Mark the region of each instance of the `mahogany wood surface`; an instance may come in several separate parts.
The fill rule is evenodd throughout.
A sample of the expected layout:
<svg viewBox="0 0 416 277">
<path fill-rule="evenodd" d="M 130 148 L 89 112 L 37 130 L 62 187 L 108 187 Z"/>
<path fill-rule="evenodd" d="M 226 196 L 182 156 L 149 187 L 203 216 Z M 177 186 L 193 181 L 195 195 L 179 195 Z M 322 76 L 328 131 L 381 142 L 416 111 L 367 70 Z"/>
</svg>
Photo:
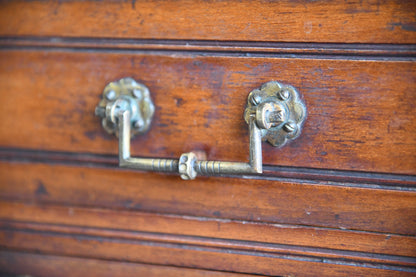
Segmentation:
<svg viewBox="0 0 416 277">
<path fill-rule="evenodd" d="M 186 51 L 204 53 L 226 53 L 231 54 L 242 53 L 246 55 L 255 54 L 268 54 L 268 53 L 305 56 L 305 55 L 338 56 L 354 56 L 394 57 L 416 57 L 416 47 L 411 44 L 385 44 L 363 43 L 313 43 L 291 42 L 227 41 L 187 40 L 147 39 L 111 38 L 93 38 L 85 37 L 81 38 L 65 37 L 29 37 L 25 36 L 11 37 L 0 37 L 0 47 L 26 48 L 37 48 L 41 47 L 56 48 L 86 49 L 139 50 L 178 51 Z"/>
<path fill-rule="evenodd" d="M 183 39 L 249 41 L 364 43 L 416 43 L 415 23 L 416 5 L 413 1 L 355 1 L 248 1 L 188 1 L 180 1 L 20 1 L 2 1 L 0 11 L 0 35 L 5 36 L 103 37 L 108 38 Z"/>
<path fill-rule="evenodd" d="M 213 247 L 224 247 L 232 249 L 242 249 L 269 252 L 277 251 L 294 255 L 321 256 L 332 258 L 340 256 L 345 259 L 365 261 L 381 261 L 387 263 L 404 263 L 408 262 L 404 257 L 416 256 L 416 239 L 411 236 L 404 236 L 392 234 L 302 226 L 261 222 L 181 215 L 155 213 L 127 210 L 123 211 L 99 208 L 88 208 L 69 205 L 56 205 L 25 202 L 8 201 L 3 199 L 0 203 L 0 220 L 6 224 L 14 221 L 31 223 L 30 227 L 36 230 L 46 228 L 50 231 L 61 231 L 67 227 L 71 227 L 78 232 L 82 226 L 84 234 L 92 234 L 105 237 L 109 236 L 174 243 L 182 243 L 195 245 L 200 244 Z M 47 227 L 41 224 L 54 224 Z"/>
<path fill-rule="evenodd" d="M 406 266 L 380 264 L 376 262 L 360 263 L 340 258 L 316 258 L 308 256 L 294 255 L 276 252 L 265 252 L 260 250 L 250 251 L 243 249 L 236 249 L 213 247 L 202 245 L 186 245 L 182 243 L 173 243 L 149 241 L 144 241 L 139 239 L 115 237 L 113 233 L 106 237 L 87 234 L 81 230 L 72 230 L 64 228 L 68 231 L 48 230 L 41 230 L 33 228 L 28 224 L 11 223 L 13 224 L 0 224 L 0 241 L 5 249 L 32 251 L 45 254 L 52 253 L 59 255 L 110 260 L 117 260 L 133 262 L 207 269 L 236 272 L 252 273 L 271 276 L 285 275 L 290 276 L 290 274 L 305 276 L 331 275 L 346 276 L 356 275 L 361 276 L 414 276 L 414 259 Z"/>
<path fill-rule="evenodd" d="M 30 253 L 21 253 L 14 251 L 3 251 L 0 251 L 0 272 L 2 276 L 9 277 L 17 275 L 22 276 L 48 277 L 52 276 L 59 277 L 69 276 L 74 277 L 131 277 L 144 276 L 167 277 L 182 276 L 186 277 L 225 276 L 236 277 L 253 276 L 244 274 L 185 268 L 181 267 L 165 266 L 146 264 L 134 263 L 122 261 L 115 261 L 92 259 L 63 256 L 58 256 Z M 8 273 L 12 275 L 3 275 Z"/>
<path fill-rule="evenodd" d="M 175 214 L 276 223 L 304 225 L 342 229 L 351 229 L 411 235 L 415 235 L 416 225 L 415 215 L 416 211 L 416 195 L 415 191 L 374 189 L 332 185 L 321 185 L 317 183 L 305 183 L 229 178 L 202 177 L 194 181 L 184 182 L 177 176 L 152 173 L 142 173 L 133 171 L 58 165 L 1 163 L 0 172 L 0 196 L 7 199 L 23 201 L 95 207 L 103 207 L 118 210 L 122 209 Z"/>
<path fill-rule="evenodd" d="M 14 147 L 45 150 L 116 154 L 118 149 L 118 142 L 116 138 L 105 133 L 98 118 L 93 115 L 105 84 L 129 75 L 149 86 L 156 108 L 156 113 L 150 130 L 146 135 L 135 138 L 132 142 L 132 155 L 178 158 L 181 153 L 197 150 L 205 151 L 208 159 L 248 161 L 248 128 L 243 119 L 243 113 L 249 92 L 267 81 L 276 80 L 295 86 L 304 98 L 308 109 L 308 117 L 302 134 L 297 140 L 279 150 L 263 142 L 264 164 L 408 174 L 416 174 L 416 115 L 413 110 L 416 103 L 416 63 L 411 60 L 358 60 L 307 58 L 292 59 L 277 57 L 204 56 L 185 52 L 159 53 L 152 52 L 116 53 L 110 51 L 98 52 L 60 50 L 56 51 L 28 51 L 5 50 L 0 53 L 0 80 L 6 93 L 1 94 L 0 115 L 3 121 L 0 127 L 0 146 L 5 147 Z"/>
<path fill-rule="evenodd" d="M 412 190 L 416 185 L 416 176 L 412 175 L 406 175 L 383 173 L 322 169 L 305 168 L 286 166 L 282 166 L 264 165 L 262 175 L 248 175 L 244 178 L 265 179 L 267 180 L 313 182 L 323 184 L 335 184 L 347 186 L 399 190 Z M 4 148 L 0 147 L 0 160 L 11 162 L 24 162 L 43 163 L 84 166 L 90 167 L 92 166 L 102 168 L 119 168 L 118 155 L 108 154 L 76 153 L 71 152 L 53 151 L 19 148 Z M 233 175 L 222 175 L 225 177 L 240 177 Z"/>
<path fill-rule="evenodd" d="M 416 4 L 412 1 L 387 0 L 383 1 L 247 1 L 185 1 L 0 1 L 0 172 L 0 276 L 232 276 L 416 276 Z M 210 160 L 248 161 L 248 128 L 243 118 L 248 92 L 273 79 L 296 87 L 306 103 L 308 115 L 303 132 L 297 140 L 278 150 L 263 142 L 264 175 L 208 177 L 199 176 L 193 181 L 182 181 L 179 176 L 120 169 L 117 163 L 118 140 L 104 132 L 94 110 L 106 83 L 130 76 L 149 87 L 157 110 L 149 133 L 132 140 L 132 156 L 178 158 L 183 152 L 204 151 Z"/>
</svg>

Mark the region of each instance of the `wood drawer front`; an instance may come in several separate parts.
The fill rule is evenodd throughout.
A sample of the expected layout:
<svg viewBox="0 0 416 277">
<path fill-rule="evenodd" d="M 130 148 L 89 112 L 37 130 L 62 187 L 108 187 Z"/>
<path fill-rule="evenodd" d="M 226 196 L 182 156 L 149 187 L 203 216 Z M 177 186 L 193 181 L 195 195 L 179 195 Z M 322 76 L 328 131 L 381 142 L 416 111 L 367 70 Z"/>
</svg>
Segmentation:
<svg viewBox="0 0 416 277">
<path fill-rule="evenodd" d="M 416 225 L 416 194 L 413 189 L 409 191 L 402 189 L 394 190 L 375 188 L 365 188 L 359 185 L 354 187 L 339 183 L 329 185 L 314 182 L 267 180 L 203 177 L 198 180 L 187 182 L 180 180 L 178 176 L 136 172 L 117 169 L 97 168 L 92 164 L 87 167 L 24 163 L 0 163 L 1 183 L 0 198 L 33 203 L 44 203 L 86 207 L 102 207 L 116 210 L 131 210 L 206 217 L 286 224 L 379 232 L 408 235 L 415 235 Z"/>
<path fill-rule="evenodd" d="M 98 261 L 123 261 L 129 264 L 110 264 L 120 270 L 150 270 L 139 265 L 145 264 L 270 275 L 335 276 L 411 276 L 415 270 L 416 242 L 415 235 L 415 192 L 328 185 L 257 180 L 244 180 L 228 178 L 202 178 L 193 182 L 181 182 L 177 176 L 167 176 L 91 166 L 55 165 L 14 162 L 0 164 L 0 244 L 3 249 L 20 252 L 3 254 L 15 261 L 5 266 L 0 262 L 0 271 L 27 273 L 40 272 L 40 268 L 25 259 L 50 259 L 51 264 L 47 268 L 53 272 L 63 259 L 71 265 L 82 262 L 68 257 L 83 258 L 87 270 L 96 270 L 94 266 Z M 24 255 L 25 252 L 38 253 L 38 257 Z M 150 271 L 151 276 L 157 276 L 157 272 Z M 152 270 L 169 270 L 157 267 Z"/>
<path fill-rule="evenodd" d="M 0 240 L 4 240 L 7 247 L 22 246 L 22 242 L 35 253 L 45 252 L 43 259 L 47 258 L 48 252 L 54 252 L 60 254 L 52 258 L 50 268 L 55 269 L 56 263 L 63 263 L 57 257 L 83 257 L 88 271 L 92 262 L 117 260 L 134 264 L 137 272 L 140 268 L 140 264 L 154 265 L 153 269 L 158 271 L 149 273 L 153 276 L 158 276 L 159 271 L 167 271 L 163 266 L 181 267 L 175 271 L 182 274 L 188 273 L 183 269 L 197 267 L 205 270 L 194 270 L 196 277 L 205 273 L 209 276 L 213 274 L 207 270 L 213 270 L 222 272 L 245 273 L 267 276 L 290 276 L 294 274 L 304 276 L 414 276 L 414 269 L 404 266 L 379 265 L 372 263 L 365 263 L 360 266 L 350 261 L 344 262 L 340 259 L 333 262 L 326 258 L 323 262 L 320 258 L 302 257 L 293 258 L 281 253 L 264 253 L 257 251 L 234 250 L 176 244 L 171 245 L 152 242 L 143 242 L 132 239 L 125 239 L 103 238 L 76 234 L 71 235 L 59 233 L 50 234 L 41 231 L 17 230 L 10 229 L 0 233 Z M 16 261 L 7 267 L 24 273 L 40 271 L 32 262 L 26 263 L 22 252 L 14 257 L 24 259 Z M 131 269 L 125 264 L 118 264 L 119 271 L 125 267 L 128 273 Z M 75 259 L 66 258 L 71 266 Z M 29 257 L 36 260 L 40 258 L 33 255 Z M 9 258 L 10 260 L 10 251 L 5 253 Z M 114 261 L 115 271 L 118 265 Z M 158 262 L 161 266 L 155 267 Z M 12 238 L 6 240 L 7 236 Z"/>
<path fill-rule="evenodd" d="M 218 276 L 235 277 L 254 276 L 238 273 L 231 273 L 170 266 L 165 266 L 135 263 L 123 261 L 112 261 L 100 259 L 83 258 L 66 256 L 57 256 L 41 254 L 27 253 L 21 253 L 14 251 L 0 251 L 0 269 L 4 269 L 3 273 L 14 274 L 21 276 L 25 276 L 30 271 L 30 276 L 45 277 L 53 276 L 60 277 L 68 276 L 75 277 L 82 277 L 86 276 L 93 277 L 133 277 L 142 276 L 169 277 L 174 276 L 195 277 L 213 277 Z"/>
<path fill-rule="evenodd" d="M 31 1 L 2 1 L 0 11 L 0 118 L 0 273 L 41 276 L 252 276 L 413 276 L 416 272 L 416 69 L 416 5 L 410 1 L 262 1 Z M 248 161 L 248 128 L 243 118 L 248 92 L 273 79 L 296 87 L 308 107 L 308 116 L 301 136 L 279 150 L 263 142 L 264 175 L 208 177 L 199 176 L 194 181 L 182 181 L 180 176 L 120 169 L 117 162 L 118 140 L 104 131 L 94 111 L 106 84 L 124 77 L 132 77 L 149 87 L 156 110 L 149 132 L 132 140 L 132 156 L 176 158 L 183 152 L 205 151 L 209 160 Z"/>
<path fill-rule="evenodd" d="M 41 36 L 155 39 L 166 39 L 240 41 L 319 42 L 354 43 L 414 43 L 416 39 L 414 18 L 416 14 L 415 4 L 411 1 L 354 1 L 299 1 L 257 2 L 246 0 L 242 1 L 122 1 L 79 1 L 11 1 L 2 3 L 0 11 L 0 36 Z"/>
<path fill-rule="evenodd" d="M 264 57 L 202 56 L 189 54 L 113 53 L 109 52 L 99 53 L 60 51 L 49 52 L 35 51 L 3 50 L 0 54 L 2 60 L 0 78 L 4 90 L 0 115 L 3 119 L 0 129 L 0 146 L 7 147 L 72 152 L 85 152 L 99 154 L 116 154 L 118 142 L 116 138 L 105 133 L 98 118 L 94 116 L 94 109 L 106 83 L 124 77 L 131 76 L 147 85 L 150 89 L 156 106 L 156 113 L 150 130 L 146 135 L 135 138 L 132 142 L 133 155 L 177 158 L 181 153 L 196 150 L 206 151 L 208 159 L 248 161 L 248 128 L 242 117 L 248 93 L 265 82 L 275 80 L 295 86 L 304 98 L 308 109 L 308 117 L 302 134 L 297 140 L 281 149 L 276 149 L 264 142 L 264 163 L 272 165 L 409 174 L 416 173 L 416 131 L 414 107 L 416 103 L 416 90 L 415 85 L 416 63 L 412 61 L 392 61 L 325 59 L 295 59 Z M 15 129 L 17 122 L 21 127 Z"/>
</svg>

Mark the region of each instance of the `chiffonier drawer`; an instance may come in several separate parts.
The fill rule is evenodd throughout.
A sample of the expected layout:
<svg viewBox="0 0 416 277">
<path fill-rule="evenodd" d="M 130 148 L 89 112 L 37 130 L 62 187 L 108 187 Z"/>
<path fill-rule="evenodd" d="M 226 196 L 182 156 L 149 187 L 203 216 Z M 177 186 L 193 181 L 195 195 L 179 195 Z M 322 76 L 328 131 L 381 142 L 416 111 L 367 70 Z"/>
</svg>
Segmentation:
<svg viewBox="0 0 416 277">
<path fill-rule="evenodd" d="M 388 1 L 384 3 L 335 1 L 326 3 L 302 1 L 257 2 L 239 1 L 150 1 L 146 2 L 84 1 L 13 1 L 1 3 L 0 11 L 0 81 L 3 90 L 0 101 L 0 272 L 38 276 L 178 276 L 242 275 L 313 276 L 382 276 L 411 275 L 416 272 L 416 63 L 415 6 L 412 2 Z M 205 154 L 207 160 L 245 162 L 249 160 L 250 132 L 244 116 L 249 93 L 270 80 L 295 87 L 305 105 L 308 114 L 299 137 L 280 148 L 262 142 L 263 173 L 225 174 L 218 176 L 199 176 L 194 180 L 183 180 L 177 175 L 119 168 L 119 140 L 103 130 L 96 108 L 107 84 L 128 76 L 148 87 L 155 109 L 149 131 L 131 139 L 131 156 L 174 159 L 189 151 Z"/>
<path fill-rule="evenodd" d="M 402 186 L 412 186 L 412 179 L 382 174 L 391 173 L 413 174 L 415 170 L 414 140 L 415 64 L 410 61 L 385 61 L 366 59 L 356 60 L 311 58 L 293 59 L 278 57 L 203 56 L 190 53 L 127 53 L 72 51 L 62 49 L 53 51 L 33 50 L 5 50 L 1 52 L 2 68 L 0 78 L 7 95 L 3 100 L 1 134 L 1 146 L 7 149 L 11 160 L 14 154 L 34 163 L 2 164 L 2 197 L 21 201 L 29 200 L 52 205 L 95 207 L 136 212 L 165 213 L 207 218 L 208 222 L 228 225 L 219 218 L 248 221 L 252 224 L 287 224 L 317 226 L 312 228 L 336 228 L 373 232 L 381 232 L 414 235 L 415 228 L 414 215 L 416 202 L 412 191 L 402 190 Z M 296 86 L 308 107 L 308 117 L 301 137 L 279 150 L 264 143 L 265 173 L 271 180 L 216 178 L 201 177 L 189 183 L 176 176 L 115 170 L 118 141 L 103 130 L 93 111 L 106 83 L 129 75 L 147 85 L 151 92 L 156 109 L 155 117 L 148 133 L 132 140 L 132 154 L 155 157 L 178 157 L 181 153 L 193 150 L 205 151 L 209 159 L 244 161 L 248 159 L 248 132 L 243 113 L 249 91 L 270 80 L 276 80 Z M 95 227 L 121 228 L 109 221 L 91 224 L 59 215 L 68 209 L 54 206 L 52 215 L 41 208 L 28 208 L 21 204 L 5 203 L 3 218 L 32 221 L 35 212 L 35 221 Z M 209 236 L 231 239 L 249 239 L 256 242 L 287 243 L 289 238 L 274 238 L 275 231 L 254 237 L 255 231 L 246 231 L 241 235 L 209 231 L 184 230 L 175 222 L 170 228 L 148 223 L 126 227 L 133 230 Z M 413 239 L 395 236 L 391 244 L 378 242 L 375 252 L 402 255 L 414 255 Z M 314 174 L 328 174 L 328 170 L 338 170 L 338 176 L 332 172 L 326 178 L 346 178 L 351 174 L 356 174 L 351 185 L 329 186 L 325 179 L 314 180 Z M 357 250 L 370 251 L 369 246 L 355 246 L 357 233 L 350 230 L 356 237 L 326 244 L 332 248 L 351 251 Z M 129 219 L 154 220 L 147 214 L 110 214 L 122 222 Z M 325 242 L 310 239 L 296 243 L 309 247 L 323 247 Z M 44 248 L 43 240 L 35 235 L 32 239 L 42 244 L 30 243 L 25 247 Z M 138 258 L 142 262 L 158 262 L 154 255 Z M 387 185 L 394 190 L 377 190 L 379 183 Z M 310 178 L 307 183 L 296 181 L 303 174 Z M 83 218 L 89 216 L 90 211 L 79 208 Z M 5 244 L 15 248 L 19 242 L 12 241 Z M 71 244 L 75 253 L 80 250 L 69 241 L 62 244 Z M 261 273 L 274 273 L 266 267 Z M 246 268 L 247 272 L 258 272 L 252 268 Z M 49 245 L 44 251 L 53 252 Z M 47 164 L 37 163 L 45 159 Z"/>
<path fill-rule="evenodd" d="M 190 55 L 106 53 L 76 53 L 65 51 L 3 51 L 1 81 L 5 90 L 10 92 L 4 100 L 4 108 L 0 111 L 3 121 L 1 132 L 9 134 L 0 138 L 2 146 L 72 152 L 86 152 L 100 154 L 117 154 L 117 140 L 104 132 L 94 114 L 94 109 L 105 85 L 109 82 L 128 76 L 140 81 L 148 86 L 156 107 L 155 119 L 148 133 L 132 140 L 132 152 L 142 156 L 177 157 L 181 153 L 194 150 L 205 151 L 208 159 L 231 160 L 248 160 L 248 129 L 243 117 L 243 113 L 249 92 L 267 81 L 276 80 L 295 86 L 303 97 L 308 109 L 308 117 L 302 135 L 286 147 L 277 149 L 265 144 L 264 159 L 265 164 L 274 165 L 412 174 L 416 169 L 416 158 L 414 154 L 416 89 L 413 82 L 416 75 L 415 62 L 401 61 L 307 59 L 296 59 L 265 57 L 231 57 Z M 22 128 L 14 128 L 16 123 L 21 124 Z"/>
</svg>

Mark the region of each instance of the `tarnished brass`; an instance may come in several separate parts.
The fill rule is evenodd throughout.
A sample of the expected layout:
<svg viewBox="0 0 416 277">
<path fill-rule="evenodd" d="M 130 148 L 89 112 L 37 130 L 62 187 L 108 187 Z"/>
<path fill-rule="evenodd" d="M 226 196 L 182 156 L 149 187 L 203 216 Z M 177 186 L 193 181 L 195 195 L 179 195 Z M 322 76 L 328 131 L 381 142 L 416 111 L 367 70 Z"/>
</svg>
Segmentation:
<svg viewBox="0 0 416 277">
<path fill-rule="evenodd" d="M 306 117 L 306 108 L 304 104 L 301 100 L 297 91 L 291 86 L 281 84 L 275 81 L 271 81 L 262 85 L 260 89 L 256 89 L 250 92 L 244 116 L 248 124 L 250 119 L 255 114 L 257 124 L 261 129 L 262 139 L 277 147 L 282 147 L 288 142 L 296 138 L 300 135 L 303 123 Z"/>
<path fill-rule="evenodd" d="M 245 119 L 249 126 L 250 139 L 249 162 L 198 161 L 196 154 L 192 152 L 182 154 L 179 159 L 169 159 L 130 157 L 130 138 L 137 133 L 143 133 L 149 129 L 154 110 L 154 106 L 151 100 L 148 88 L 130 78 L 125 78 L 108 84 L 104 90 L 102 99 L 96 108 L 96 115 L 102 117 L 102 125 L 106 131 L 119 137 L 119 163 L 120 167 L 151 171 L 172 172 L 180 174 L 181 178 L 187 180 L 193 179 L 198 175 L 233 175 L 256 174 L 262 173 L 262 149 L 261 144 L 262 138 L 279 147 L 299 136 L 303 122 L 306 117 L 306 109 L 294 87 L 282 85 L 277 82 L 268 82 L 259 89 L 254 90 L 249 94 L 247 106 L 244 115 Z"/>
<path fill-rule="evenodd" d="M 102 99 L 97 106 L 94 113 L 102 118 L 102 127 L 110 134 L 114 134 L 119 137 L 119 130 L 117 120 L 118 113 L 121 111 L 128 110 L 130 111 L 131 129 L 131 137 L 133 137 L 137 134 L 143 134 L 150 128 L 151 122 L 154 112 L 154 107 L 148 88 L 144 85 L 137 82 L 131 78 L 124 78 L 117 81 L 109 83 L 104 89 Z"/>
</svg>

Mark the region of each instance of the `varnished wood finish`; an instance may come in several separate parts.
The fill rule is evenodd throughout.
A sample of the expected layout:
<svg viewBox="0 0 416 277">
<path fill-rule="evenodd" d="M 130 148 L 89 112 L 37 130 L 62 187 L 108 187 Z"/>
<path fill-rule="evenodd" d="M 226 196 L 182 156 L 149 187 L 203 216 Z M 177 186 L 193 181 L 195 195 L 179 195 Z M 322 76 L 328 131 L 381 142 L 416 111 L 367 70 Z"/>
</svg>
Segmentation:
<svg viewBox="0 0 416 277">
<path fill-rule="evenodd" d="M 352 55 L 382 57 L 416 57 L 416 47 L 409 44 L 391 44 L 335 43 L 321 43 L 269 42 L 216 41 L 196 40 L 174 40 L 136 39 L 94 38 L 84 38 L 60 37 L 59 39 L 54 37 L 0 37 L 0 47 L 8 47 L 17 48 L 26 47 L 33 48 L 44 47 L 82 49 L 101 49 L 145 50 L 170 51 L 185 51 L 205 53 L 226 53 L 230 54 L 243 53 L 250 56 L 250 53 L 259 54 L 273 53 L 291 55 L 295 54 L 303 56 L 308 55 L 335 56 L 350 56 Z"/>
<path fill-rule="evenodd" d="M 246 176 L 246 178 L 254 178 L 258 179 L 296 181 L 301 180 L 305 182 L 313 181 L 322 184 L 334 184 L 334 182 L 340 185 L 345 185 L 354 187 L 373 188 L 378 188 L 398 190 L 412 190 L 416 185 L 416 176 L 384 173 L 377 173 L 367 172 L 324 169 L 318 169 L 267 165 L 264 166 L 262 175 L 250 176 Z M 0 160 L 11 162 L 25 162 L 61 164 L 68 165 L 89 166 L 109 168 L 119 168 L 117 155 L 107 154 L 77 153 L 70 152 L 37 150 L 20 148 L 0 148 Z M 237 177 L 232 175 L 226 177 Z"/>
<path fill-rule="evenodd" d="M 74 277 L 126 277 L 149 276 L 162 277 L 169 276 L 200 277 L 211 276 L 242 277 L 251 275 L 222 272 L 211 271 L 168 266 L 160 266 L 145 264 L 133 263 L 122 261 L 113 261 L 81 258 L 28 253 L 21 253 L 13 251 L 0 251 L 0 272 L 2 276 L 6 273 L 21 276 L 25 276 L 48 277 L 52 276 L 59 277 L 69 276 Z"/>
<path fill-rule="evenodd" d="M 0 126 L 0 144 L 4 147 L 21 147 L 37 149 L 117 154 L 117 139 L 103 132 L 98 119 L 93 112 L 105 83 L 130 75 L 150 87 L 156 107 L 156 114 L 149 133 L 132 141 L 132 155 L 178 158 L 181 153 L 197 150 L 206 151 L 208 159 L 248 161 L 248 128 L 243 119 L 243 113 L 248 93 L 253 89 L 270 80 L 277 80 L 295 86 L 304 98 L 308 109 L 308 116 L 303 133 L 296 141 L 281 149 L 276 149 L 264 142 L 264 163 L 289 166 L 413 174 L 416 170 L 415 142 L 416 137 L 415 90 L 416 63 L 412 61 L 341 60 L 333 59 L 297 59 L 256 57 L 207 57 L 183 53 L 172 54 L 152 53 L 97 53 L 62 51 L 55 52 L 33 51 L 2 51 L 0 55 L 2 61 L 0 78 L 4 91 L 11 92 L 2 94 L 0 116 L 4 120 Z M 21 127 L 15 128 L 17 121 Z"/>
<path fill-rule="evenodd" d="M 230 218 L 249 221 L 307 225 L 345 229 L 352 229 L 415 235 L 416 225 L 415 217 L 416 209 L 416 193 L 412 191 L 398 191 L 325 185 L 291 182 L 287 182 L 210 177 L 183 183 L 178 176 L 106 169 L 28 164 L 15 164 L 1 163 L 0 172 L 1 183 L 0 194 L 2 198 L 30 201 L 119 209 L 126 209 L 209 217 Z"/>
<path fill-rule="evenodd" d="M 27 233 L 40 233 L 45 237 L 57 235 L 60 236 L 66 236 L 74 234 L 78 237 L 90 237 L 96 240 L 123 240 L 136 241 L 142 244 L 169 244 L 174 247 L 189 248 L 196 248 L 201 247 L 207 249 L 215 248 L 221 251 L 217 252 L 229 252 L 237 255 L 239 251 L 244 251 L 250 255 L 274 255 L 272 254 L 286 255 L 288 259 L 295 260 L 300 257 L 313 258 L 308 261 L 319 259 L 328 259 L 327 263 L 333 264 L 340 260 L 348 260 L 355 263 L 366 263 L 370 262 L 375 264 L 375 268 L 379 268 L 383 265 L 388 265 L 394 270 L 400 270 L 401 267 L 416 267 L 416 260 L 408 257 L 389 255 L 383 255 L 342 251 L 338 251 L 329 249 L 301 247 L 288 245 L 280 245 L 264 243 L 254 243 L 250 241 L 226 240 L 219 240 L 210 238 L 181 236 L 154 233 L 132 232 L 122 230 L 90 228 L 86 227 L 62 226 L 54 224 L 41 224 L 13 222 L 5 222 L 1 221 L 0 227 L 5 236 L 1 241 L 5 247 L 16 248 L 23 250 L 33 250 L 49 252 L 48 248 L 39 247 L 37 242 L 33 244 L 27 244 L 19 246 L 19 239 L 12 241 L 6 241 L 8 233 L 12 231 Z M 60 253 L 62 250 L 55 254 L 70 254 L 66 252 Z"/>
<path fill-rule="evenodd" d="M 273 275 L 278 276 L 414 276 L 416 272 L 416 107 L 416 5 L 411 1 L 233 1 L 18 1 L 0 2 L 0 184 L 0 275 L 61 276 L 221 276 Z M 248 161 L 248 130 L 243 114 L 248 93 L 265 82 L 275 80 L 296 87 L 306 102 L 308 117 L 302 134 L 297 140 L 280 150 L 263 143 L 264 175 L 202 177 L 186 182 L 176 176 L 119 169 L 117 162 L 117 138 L 105 134 L 93 112 L 105 84 L 123 77 L 132 77 L 148 86 L 157 108 L 152 126 L 147 134 L 132 140 L 132 155 L 178 158 L 182 152 L 205 151 L 208 159 Z"/>
<path fill-rule="evenodd" d="M 116 211 L 109 209 L 87 208 L 68 205 L 63 206 L 42 204 L 29 204 L 22 202 L 13 202 L 3 200 L 0 204 L 0 219 L 4 224 L 14 221 L 32 223 L 31 228 L 37 230 L 46 228 L 51 231 L 65 231 L 65 226 L 74 228 L 82 226 L 83 232 L 100 236 L 109 236 L 174 243 L 197 244 L 214 247 L 224 247 L 232 249 L 260 250 L 268 252 L 279 251 L 294 255 L 320 256 L 324 255 L 331 258 L 342 256 L 347 259 L 363 261 L 376 260 L 388 263 L 395 263 L 407 261 L 404 257 L 416 256 L 416 238 L 385 233 L 378 233 L 281 224 L 276 224 L 226 219 L 154 213 L 148 213 L 130 210 Z M 42 226 L 51 223 L 55 225 L 47 227 Z M 370 253 L 386 255 L 374 255 Z"/>
<path fill-rule="evenodd" d="M 0 16 L 0 36 L 12 35 L 82 37 L 169 39 L 231 40 L 238 41 L 265 41 L 367 43 L 414 43 L 416 39 L 414 18 L 416 14 L 416 5 L 411 1 L 332 1 L 318 2 L 301 0 L 297 1 L 206 1 L 198 1 L 84 1 L 80 2 L 68 1 L 10 1 L 1 3 Z"/>
<path fill-rule="evenodd" d="M 369 276 L 392 276 L 396 275 L 413 276 L 412 260 L 408 259 L 407 266 L 403 266 L 384 264 L 379 264 L 374 260 L 370 263 L 357 263 L 353 261 L 346 262 L 341 259 L 317 258 L 299 255 L 290 255 L 275 250 L 270 252 L 257 249 L 253 251 L 242 249 L 234 249 L 201 245 L 188 245 L 181 243 L 173 243 L 149 241 L 144 241 L 132 238 L 119 238 L 114 233 L 107 236 L 97 236 L 93 234 L 87 234 L 85 227 L 78 230 L 71 230 L 71 228 L 63 228 L 67 231 L 57 228 L 43 229 L 32 228 L 31 224 L 14 223 L 9 225 L 0 223 L 0 241 L 5 248 L 19 250 L 28 250 L 47 253 L 54 253 L 67 256 L 96 257 L 102 259 L 111 259 L 144 263 L 202 268 L 236 272 L 253 273 L 264 275 L 288 275 L 293 273 L 305 276 L 316 276 L 320 274 L 327 275 L 350 276 L 354 274 Z"/>
</svg>

